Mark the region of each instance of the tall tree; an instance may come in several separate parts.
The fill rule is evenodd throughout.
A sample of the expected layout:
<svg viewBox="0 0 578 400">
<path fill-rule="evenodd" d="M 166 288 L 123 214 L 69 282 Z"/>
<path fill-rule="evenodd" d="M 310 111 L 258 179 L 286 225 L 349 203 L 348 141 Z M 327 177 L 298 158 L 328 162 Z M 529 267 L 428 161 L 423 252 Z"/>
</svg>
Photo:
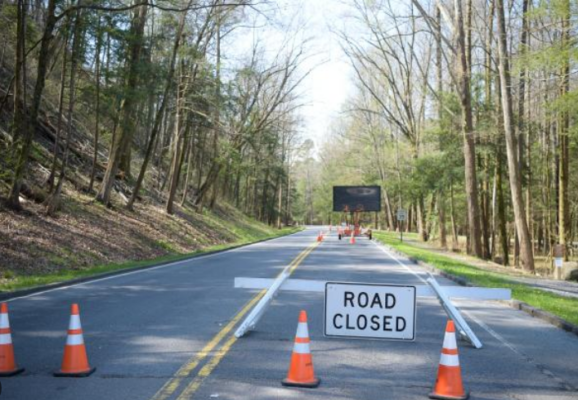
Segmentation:
<svg viewBox="0 0 578 400">
<path fill-rule="evenodd" d="M 112 187 L 116 180 L 116 176 L 119 169 L 120 160 L 121 156 L 131 144 L 132 139 L 135 128 L 134 114 L 137 101 L 137 93 L 139 81 L 139 66 L 141 59 L 141 53 L 143 45 L 144 30 L 147 16 L 148 5 L 140 5 L 134 9 L 129 38 L 130 44 L 128 52 L 128 69 L 124 94 L 120 109 L 120 129 L 111 148 L 108 162 L 103 181 L 96 198 L 101 202 L 108 205 L 110 202 Z M 135 0 L 134 5 L 141 3 Z"/>
<path fill-rule="evenodd" d="M 558 171 L 559 179 L 558 186 L 559 190 L 558 197 L 558 229 L 559 243 L 565 247 L 568 247 L 570 224 L 569 196 L 568 192 L 569 178 L 570 141 L 569 137 L 570 131 L 570 115 L 567 109 L 563 109 L 559 118 L 559 136 L 558 140 L 559 146 L 559 162 Z M 560 95 L 563 99 L 570 91 L 570 58 L 571 34 L 571 15 L 570 0 L 561 0 L 560 4 L 561 8 L 562 31 L 561 46 L 564 53 L 561 70 L 561 75 L 562 81 L 560 87 Z"/>
<path fill-rule="evenodd" d="M 21 209 L 19 198 L 30 155 L 39 112 L 46 79 L 46 75 L 49 65 L 50 47 L 52 40 L 53 32 L 57 22 L 55 14 L 56 6 L 56 0 L 49 0 L 46 9 L 46 21 L 41 41 L 41 45 L 37 62 L 37 77 L 32 100 L 32 106 L 27 114 L 27 119 L 32 126 L 18 122 L 22 129 L 22 143 L 17 152 L 17 163 L 14 170 L 12 187 L 6 204 L 13 209 Z M 23 1 L 18 0 L 18 18 L 19 24 L 17 30 L 17 55 L 20 51 L 20 64 L 17 56 L 16 68 L 17 72 L 19 67 L 25 74 L 25 38 L 26 16 L 26 6 Z M 24 96 L 22 100 L 23 107 L 25 107 L 26 100 Z M 23 85 L 23 90 L 27 86 Z M 21 113 L 18 118 L 22 117 Z"/>
<path fill-rule="evenodd" d="M 522 192 L 522 186 L 520 170 L 517 153 L 518 149 L 514 128 L 512 105 L 511 82 L 511 76 L 509 64 L 509 56 L 507 50 L 507 38 L 504 7 L 503 0 L 496 0 L 496 7 L 498 22 L 498 42 L 500 83 L 502 96 L 502 107 L 504 118 L 504 129 L 506 137 L 508 170 L 514 215 L 520 246 L 520 255 L 522 267 L 529 271 L 534 271 L 534 260 L 531 239 L 527 223 Z"/>
<path fill-rule="evenodd" d="M 461 1 L 455 0 L 455 24 L 457 28 L 457 48 L 459 87 L 459 97 L 462 110 L 462 131 L 464 139 L 465 182 L 466 186 L 468 225 L 469 232 L 468 236 L 469 246 L 469 252 L 473 255 L 479 257 L 483 257 L 483 252 L 481 242 L 480 211 L 477 187 L 476 157 L 475 146 L 475 133 L 473 123 L 472 103 L 471 94 L 471 71 L 468 62 L 470 50 L 466 44 L 466 31 L 470 31 L 472 27 L 464 25 L 464 21 Z"/>
<path fill-rule="evenodd" d="M 21 208 L 19 197 L 27 162 L 32 144 L 31 142 L 32 132 L 28 122 L 26 98 L 26 53 L 25 49 L 26 45 L 26 6 L 23 0 L 18 0 L 16 4 L 17 10 L 15 61 L 14 96 L 14 110 L 12 126 L 13 147 L 18 151 L 16 167 L 13 176 L 13 180 L 12 187 L 6 205 L 11 208 L 18 210 Z"/>
<path fill-rule="evenodd" d="M 66 145 L 60 170 L 57 186 L 46 201 L 46 214 L 52 215 L 60 208 L 60 198 L 67 168 L 68 167 L 70 147 L 74 128 L 73 115 L 75 103 L 76 89 L 76 78 L 80 55 L 81 44 L 83 40 L 83 32 L 82 9 L 79 8 L 76 12 L 74 27 L 74 34 L 71 52 L 70 74 L 69 81 L 69 92 L 67 116 L 67 126 Z M 79 0 L 78 6 L 82 4 L 82 0 Z"/>
</svg>

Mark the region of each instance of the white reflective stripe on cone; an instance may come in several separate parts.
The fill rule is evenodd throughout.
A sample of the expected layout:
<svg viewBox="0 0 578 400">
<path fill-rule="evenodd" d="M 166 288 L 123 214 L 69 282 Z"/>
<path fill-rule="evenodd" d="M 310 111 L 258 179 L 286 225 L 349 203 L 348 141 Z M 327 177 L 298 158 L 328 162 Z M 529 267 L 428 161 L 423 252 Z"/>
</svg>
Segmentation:
<svg viewBox="0 0 578 400">
<path fill-rule="evenodd" d="M 296 336 L 298 338 L 307 338 L 309 337 L 308 332 L 308 328 L 307 323 L 300 322 L 298 324 Z"/>
<path fill-rule="evenodd" d="M 458 349 L 457 348 L 456 338 L 454 333 L 446 333 L 445 338 L 444 336 L 443 348 L 450 350 Z"/>
<path fill-rule="evenodd" d="M 11 338 L 11 334 L 9 333 L 7 334 L 0 334 L 0 345 L 2 345 L 11 344 L 12 342 Z"/>
<path fill-rule="evenodd" d="M 1 315 L 0 313 L 0 329 L 10 328 L 9 327 L 9 321 L 8 314 L 6 314 L 2 313 Z"/>
<path fill-rule="evenodd" d="M 295 343 L 294 346 L 293 351 L 294 353 L 303 354 L 310 354 L 310 348 L 309 343 Z"/>
<path fill-rule="evenodd" d="M 442 365 L 450 367 L 455 367 L 459 366 L 459 360 L 458 355 L 453 355 L 443 354 L 442 352 L 440 360 L 440 365 Z"/>
<path fill-rule="evenodd" d="M 69 330 L 74 330 L 81 329 L 81 326 L 80 319 L 79 315 L 71 315 L 69 325 Z"/>
<path fill-rule="evenodd" d="M 67 340 L 66 344 L 69 345 L 79 345 L 84 344 L 83 337 L 83 335 L 81 334 L 69 334 L 67 338 Z"/>
</svg>

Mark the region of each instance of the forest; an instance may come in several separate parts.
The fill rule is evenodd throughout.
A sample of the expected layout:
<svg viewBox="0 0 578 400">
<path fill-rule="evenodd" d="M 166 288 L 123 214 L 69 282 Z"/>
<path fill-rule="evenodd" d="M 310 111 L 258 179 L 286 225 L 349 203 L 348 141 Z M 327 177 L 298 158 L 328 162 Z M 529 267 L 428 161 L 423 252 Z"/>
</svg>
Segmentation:
<svg viewBox="0 0 578 400">
<path fill-rule="evenodd" d="M 198 210 L 212 209 L 218 200 L 227 201 L 258 219 L 270 224 L 286 222 L 290 185 L 288 169 L 292 149 L 295 145 L 296 89 L 304 75 L 297 67 L 303 57 L 302 43 L 289 36 L 280 39 L 283 44 L 275 55 L 266 54 L 260 42 L 249 43 L 241 61 L 232 63 L 228 54 L 222 54 L 221 44 L 250 18 L 246 14 L 256 7 L 248 1 L 127 1 L 0 1 L 2 24 L 2 122 L 0 178 L 7 209 L 22 210 L 21 195 L 44 205 L 48 216 L 60 210 L 64 186 L 93 195 L 103 205 L 131 208 L 145 196 L 161 201 L 167 213 L 172 215 L 176 204 L 189 204 Z"/>
<path fill-rule="evenodd" d="M 566 258 L 575 255 L 578 230 L 577 120 L 578 110 L 578 50 L 577 31 L 578 3 L 568 0 L 485 0 L 437 1 L 353 0 L 345 28 L 335 28 L 343 50 L 352 68 L 355 90 L 330 128 L 330 136 L 319 146 L 319 159 L 308 157 L 300 165 L 300 185 L 304 194 L 304 217 L 306 221 L 340 221 L 340 216 L 326 214 L 331 208 L 331 186 L 338 184 L 377 184 L 382 186 L 382 211 L 375 223 L 376 228 L 397 230 L 396 209 L 408 209 L 408 222 L 402 229 L 418 233 L 420 240 L 433 240 L 445 248 L 464 249 L 471 255 L 534 272 L 538 261 L 551 264 L 555 245 L 564 245 Z M 366 224 L 374 225 L 373 216 L 367 216 Z M 459 242 L 460 237 L 466 238 L 463 247 Z"/>
<path fill-rule="evenodd" d="M 567 259 L 575 255 L 578 236 L 577 116 L 578 112 L 578 4 L 572 0 L 345 0 L 342 21 L 327 21 L 351 70 L 353 91 L 323 134 L 302 132 L 303 85 L 310 72 L 307 31 L 294 20 L 281 27 L 273 39 L 275 46 L 248 38 L 246 25 L 259 29 L 255 18 L 273 19 L 268 13 L 277 6 L 276 1 L 226 0 L 0 0 L 2 43 L 0 53 L 0 195 L 4 212 L 24 213 L 35 203 L 49 219 L 65 212 L 66 199 L 78 193 L 105 207 L 132 211 L 144 203 L 159 204 L 168 216 L 185 206 L 202 213 L 225 203 L 270 226 L 339 223 L 339 215 L 330 215 L 333 185 L 379 184 L 382 188 L 382 212 L 365 222 L 383 230 L 417 232 L 421 241 L 434 241 L 444 248 L 465 249 L 469 254 L 533 272 L 538 261 L 549 263 L 556 245 L 563 245 Z M 398 208 L 408 209 L 408 222 L 402 226 L 395 216 Z"/>
</svg>

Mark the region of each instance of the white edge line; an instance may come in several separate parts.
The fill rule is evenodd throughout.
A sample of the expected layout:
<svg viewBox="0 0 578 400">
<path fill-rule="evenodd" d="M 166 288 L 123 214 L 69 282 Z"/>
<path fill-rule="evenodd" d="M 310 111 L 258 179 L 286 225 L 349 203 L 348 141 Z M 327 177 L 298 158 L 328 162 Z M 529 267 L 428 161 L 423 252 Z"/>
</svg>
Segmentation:
<svg viewBox="0 0 578 400">
<path fill-rule="evenodd" d="M 461 308 L 461 312 L 466 315 L 473 321 L 486 331 L 497 340 L 512 351 L 518 355 L 526 358 L 524 354 L 519 351 L 509 342 L 499 334 L 478 318 L 473 315 L 468 311 Z"/>
<path fill-rule="evenodd" d="M 82 286 L 117 278 L 124 277 L 140 273 L 146 273 L 160 269 L 171 267 L 180 264 L 188 262 L 194 262 L 197 260 L 210 258 L 220 256 L 237 251 L 245 249 L 250 247 L 257 246 L 270 242 L 276 241 L 293 235 L 295 234 L 288 234 L 280 237 L 246 245 L 242 245 L 236 248 L 222 251 L 212 254 L 200 255 L 187 259 L 176 261 L 170 263 L 148 268 L 144 268 L 136 271 L 127 270 L 126 273 L 119 273 L 111 276 L 95 279 L 84 282 L 69 285 L 37 292 L 27 295 L 19 296 L 4 300 L 4 302 L 13 302 L 13 301 L 25 299 L 41 295 L 48 293 L 80 286 Z M 294 233 L 303 232 L 306 230 Z"/>
<path fill-rule="evenodd" d="M 478 318 L 473 315 L 469 311 L 462 309 L 461 312 L 468 316 L 472 320 L 479 326 L 482 328 L 503 345 L 519 356 L 526 358 L 524 354 L 519 351 L 509 342 L 505 338 L 499 334 Z M 393 255 L 382 246 L 374 242 L 374 244 L 391 257 L 401 265 L 409 271 L 427 284 L 416 272 L 412 270 L 400 261 Z"/>
<path fill-rule="evenodd" d="M 473 321 L 479 326 L 487 332 L 499 342 L 525 361 L 532 363 L 536 365 L 535 361 L 531 358 L 519 350 L 511 343 L 501 335 L 498 333 L 477 317 L 476 317 L 470 312 L 462 308 L 460 311 Z M 388 251 L 381 245 L 374 242 L 372 243 L 380 248 L 383 252 L 387 254 L 410 272 L 420 279 L 425 282 L 416 272 L 412 270 L 400 261 Z M 496 306 L 501 307 L 505 307 L 498 303 Z M 565 385 L 568 385 L 564 382 L 561 382 Z"/>
<path fill-rule="evenodd" d="M 419 279 L 425 284 L 429 286 L 429 285 L 426 280 L 425 280 L 416 272 L 403 263 L 396 257 L 387 250 L 384 246 L 379 244 L 374 241 L 372 241 L 372 243 L 394 260 L 404 268 L 408 271 L 414 275 Z"/>
</svg>

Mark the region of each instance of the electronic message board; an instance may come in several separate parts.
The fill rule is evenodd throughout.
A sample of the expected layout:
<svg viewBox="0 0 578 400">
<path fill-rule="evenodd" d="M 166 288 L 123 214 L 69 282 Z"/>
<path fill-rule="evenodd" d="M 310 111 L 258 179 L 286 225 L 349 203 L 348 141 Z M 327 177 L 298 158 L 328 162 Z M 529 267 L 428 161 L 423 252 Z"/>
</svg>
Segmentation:
<svg viewBox="0 0 578 400">
<path fill-rule="evenodd" d="M 333 212 L 368 212 L 381 211 L 381 190 L 380 186 L 333 186 Z"/>
</svg>

